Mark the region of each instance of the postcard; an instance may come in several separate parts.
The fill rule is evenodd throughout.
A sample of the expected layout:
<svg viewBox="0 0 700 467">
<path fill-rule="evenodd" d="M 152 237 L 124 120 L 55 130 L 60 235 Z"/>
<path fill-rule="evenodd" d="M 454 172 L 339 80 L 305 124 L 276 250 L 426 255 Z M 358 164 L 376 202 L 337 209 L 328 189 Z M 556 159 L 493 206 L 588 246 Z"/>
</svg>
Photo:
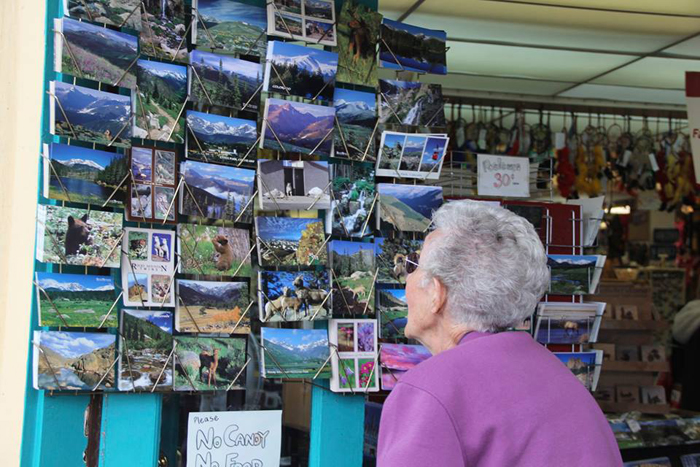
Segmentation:
<svg viewBox="0 0 700 467">
<path fill-rule="evenodd" d="M 646 362 L 652 363 L 661 362 L 666 362 L 666 357 L 665 346 L 661 345 L 641 345 L 641 361 Z"/>
<path fill-rule="evenodd" d="M 127 159 L 124 154 L 88 149 L 80 146 L 55 143 L 50 143 L 43 146 L 44 176 L 43 196 L 47 198 L 76 203 L 103 205 L 106 201 L 110 206 L 122 207 L 126 196 L 126 187 L 125 178 L 128 173 Z"/>
<path fill-rule="evenodd" d="M 77 390 L 112 389 L 116 386 L 113 365 L 115 358 L 115 334 L 99 333 L 52 331 L 33 331 L 33 388 L 40 390 Z"/>
<path fill-rule="evenodd" d="M 596 390 L 602 364 L 603 356 L 603 352 L 598 350 L 583 352 L 554 352 L 554 354 L 586 387 L 589 391 L 593 392 Z"/>
<path fill-rule="evenodd" d="M 615 319 L 620 320 L 639 320 L 639 314 L 638 307 L 634 305 L 615 305 Z"/>
<path fill-rule="evenodd" d="M 172 327 L 173 317 L 172 311 L 123 309 L 121 313 L 121 318 L 119 348 L 120 352 L 118 370 L 119 374 L 118 387 L 120 391 L 151 391 L 155 385 L 155 390 L 168 391 L 172 390 L 173 380 L 171 354 L 173 347 Z"/>
<path fill-rule="evenodd" d="M 40 205 L 38 209 L 37 222 L 39 227 L 37 236 L 36 259 L 41 262 L 47 263 L 114 268 L 120 267 L 120 255 L 119 246 L 123 236 L 123 230 L 122 226 L 123 216 L 118 212 L 108 212 L 65 207 Z"/>
<path fill-rule="evenodd" d="M 594 350 L 599 350 L 603 351 L 603 361 L 615 361 L 616 357 L 616 345 L 608 343 L 596 343 L 591 346 Z"/>
<path fill-rule="evenodd" d="M 176 221 L 177 208 L 173 202 L 175 194 L 177 174 L 176 153 L 172 151 L 150 147 L 140 147 L 134 146 L 131 150 L 131 157 L 130 166 L 133 176 L 129 206 L 125 213 L 127 219 L 136 222 L 157 222 L 167 219 L 168 224 Z"/>
<path fill-rule="evenodd" d="M 375 159 L 374 135 L 376 131 L 377 117 L 376 94 L 356 91 L 336 87 L 333 99 L 333 104 L 336 111 L 337 123 L 337 130 L 335 134 L 332 157 L 371 161 Z"/>
<path fill-rule="evenodd" d="M 400 177 L 399 168 L 407 136 L 407 133 L 384 131 L 382 134 L 376 167 L 377 175 L 382 175 L 392 177 Z"/>
<path fill-rule="evenodd" d="M 270 328 L 262 327 L 261 332 L 261 346 L 263 350 L 262 365 L 262 377 L 267 378 L 306 378 L 327 379 L 331 378 L 330 351 L 327 329 L 292 329 Z"/>
<path fill-rule="evenodd" d="M 379 318 L 381 337 L 384 339 L 396 339 L 405 337 L 405 328 L 407 324 L 408 316 L 408 308 L 405 289 L 378 289 L 378 301 L 377 305 L 378 309 L 377 317 Z"/>
<path fill-rule="evenodd" d="M 378 354 L 377 321 L 372 319 L 365 319 L 343 320 L 335 319 L 329 321 L 329 337 L 331 348 L 333 349 L 331 362 L 332 374 L 330 383 L 332 392 L 375 392 L 379 390 L 379 382 L 377 362 Z"/>
<path fill-rule="evenodd" d="M 258 262 L 262 267 L 275 266 L 309 266 L 326 264 L 328 257 L 323 223 L 321 219 L 311 218 L 268 217 L 260 216 L 255 218 L 257 237 Z"/>
<path fill-rule="evenodd" d="M 190 54 L 190 61 L 191 69 L 189 83 L 190 100 L 201 104 L 216 105 L 254 112 L 258 111 L 263 80 L 263 70 L 261 64 L 228 56 L 215 54 L 194 49 Z"/>
<path fill-rule="evenodd" d="M 626 386 L 616 386 L 616 394 L 617 402 L 636 403 L 640 403 L 639 394 L 639 387 L 635 386 Z"/>
<path fill-rule="evenodd" d="M 193 274 L 207 276 L 243 277 L 252 275 L 250 239 L 250 234 L 249 230 L 225 227 L 189 224 L 178 224 L 178 251 L 179 255 L 178 272 L 184 274 Z"/>
<path fill-rule="evenodd" d="M 604 313 L 606 304 L 601 302 L 577 303 L 543 302 L 538 305 L 537 314 L 537 322 L 535 330 L 535 337 L 538 342 L 549 344 L 574 344 L 593 343 L 597 341 L 601 320 Z"/>
<path fill-rule="evenodd" d="M 447 75 L 446 58 L 446 32 L 419 27 L 384 18 L 382 22 L 379 46 L 380 65 L 387 68 L 427 73 Z"/>
<path fill-rule="evenodd" d="M 438 186 L 418 185 L 408 185 L 381 183 L 376 186 L 379 194 L 379 212 L 377 226 L 380 230 L 396 230 L 406 232 L 426 232 L 431 224 L 432 214 L 443 204 L 443 188 Z"/>
<path fill-rule="evenodd" d="M 405 284 L 407 275 L 406 264 L 406 259 L 419 259 L 424 241 L 404 238 L 386 238 L 376 237 L 375 242 L 376 261 L 378 269 L 377 284 Z"/>
<path fill-rule="evenodd" d="M 358 165 L 338 164 L 331 164 L 332 195 L 330 209 L 327 213 L 326 226 L 326 233 L 339 237 L 361 238 L 372 237 L 374 224 L 371 220 L 377 201 L 376 197 L 375 172 L 371 167 Z"/>
<path fill-rule="evenodd" d="M 142 27 L 140 11 L 141 1 L 137 0 L 121 0 L 114 3 L 101 0 L 63 0 L 63 10 L 67 16 L 91 21 L 121 28 L 123 27 L 140 31 Z"/>
<path fill-rule="evenodd" d="M 260 271 L 258 277 L 259 305 L 260 319 L 263 323 L 274 322 L 307 321 L 328 319 L 330 307 L 330 290 L 328 272 L 324 271 Z"/>
<path fill-rule="evenodd" d="M 606 257 L 602 255 L 548 255 L 548 263 L 551 273 L 551 281 L 549 293 L 556 295 L 578 295 L 595 294 L 605 262 Z"/>
<path fill-rule="evenodd" d="M 666 405 L 667 402 L 665 388 L 662 386 L 641 386 L 641 401 L 643 404 L 660 405 Z"/>
<path fill-rule="evenodd" d="M 258 185 L 260 210 L 324 210 L 330 208 L 330 196 L 329 163 L 322 161 L 295 161 L 258 159 Z"/>
<path fill-rule="evenodd" d="M 217 53 L 228 54 L 264 56 L 267 43 L 265 35 L 267 28 L 267 15 L 264 8 L 244 3 L 234 0 L 192 0 L 193 16 L 198 15 L 198 20 L 192 30 L 192 43 L 197 45 L 197 49 Z"/>
<path fill-rule="evenodd" d="M 338 57 L 336 53 L 289 43 L 277 41 L 271 41 L 268 46 L 265 70 L 264 92 L 273 92 L 287 96 L 299 96 L 310 100 L 331 101 L 334 95 L 335 77 L 337 70 Z"/>
<path fill-rule="evenodd" d="M 209 338 L 177 336 L 174 340 L 174 391 L 181 391 L 239 390 L 245 388 L 246 376 L 245 368 L 249 362 L 247 355 L 247 339 L 243 337 L 222 338 L 214 337 Z"/>
<path fill-rule="evenodd" d="M 444 110 L 444 104 L 441 85 L 404 81 L 380 79 L 379 84 L 379 94 L 380 98 L 379 119 L 380 123 L 388 124 L 409 125 L 432 127 L 439 127 L 446 126 L 446 122 Z"/>
<path fill-rule="evenodd" d="M 374 283 L 376 273 L 374 244 L 370 243 L 335 240 L 330 242 L 330 261 L 332 274 L 333 294 L 333 316 L 361 315 L 374 314 Z"/>
<path fill-rule="evenodd" d="M 142 53 L 162 60 L 187 62 L 187 51 L 186 34 L 189 28 L 185 21 L 185 0 L 147 1 L 142 3 L 141 16 L 142 26 L 140 36 L 140 44 Z"/>
<path fill-rule="evenodd" d="M 187 158 L 207 162 L 242 165 L 243 164 L 251 165 L 255 163 L 258 139 L 257 124 L 256 120 L 247 120 L 188 110 L 186 116 L 188 131 L 186 141 L 186 152 Z"/>
<path fill-rule="evenodd" d="M 250 314 L 249 307 L 250 303 L 249 288 L 247 282 L 221 282 L 178 279 L 177 284 L 177 294 L 178 298 L 175 316 L 175 326 L 177 331 L 193 333 L 246 334 L 250 332 Z"/>
<path fill-rule="evenodd" d="M 182 117 L 182 112 L 187 99 L 187 66 L 140 59 L 136 62 L 137 86 L 132 92 L 133 113 L 134 117 L 132 136 L 137 138 L 176 143 L 184 143 L 184 123 Z"/>
<path fill-rule="evenodd" d="M 435 180 L 439 178 L 444 159 L 448 148 L 449 138 L 442 134 L 411 134 L 383 131 L 379 154 L 377 158 L 377 176 L 408 178 L 429 179 Z"/>
<path fill-rule="evenodd" d="M 284 152 L 292 152 L 304 154 L 314 154 L 320 156 L 330 156 L 333 144 L 333 133 L 335 121 L 335 108 L 271 98 L 267 98 L 266 103 L 262 129 L 260 147 Z"/>
<path fill-rule="evenodd" d="M 54 20 L 54 30 L 58 33 L 55 37 L 54 70 L 58 73 L 64 73 L 78 78 L 94 80 L 112 86 L 131 88 L 136 87 L 136 77 L 134 66 L 138 56 L 138 37 L 82 21 L 78 21 L 70 18 L 59 18 Z"/>
<path fill-rule="evenodd" d="M 121 264 L 122 284 L 127 286 L 123 298 L 125 307 L 175 307 L 174 281 L 175 267 L 175 231 L 135 228 L 128 227 L 124 229 L 125 235 L 122 244 L 122 257 Z"/>
<path fill-rule="evenodd" d="M 619 361 L 632 362 L 636 362 L 640 361 L 639 347 L 635 345 L 628 345 L 616 344 L 615 351 L 616 349 L 616 360 Z"/>
<path fill-rule="evenodd" d="M 51 134 L 58 136 L 115 147 L 131 147 L 131 98 L 127 96 L 100 91 L 53 80 L 50 84 L 50 91 L 54 98 L 50 100 L 50 112 Z"/>
<path fill-rule="evenodd" d="M 381 14 L 354 0 L 348 0 L 343 2 L 337 26 L 338 44 L 337 50 L 339 55 L 337 81 L 369 87 L 375 87 L 377 82 L 377 72 L 376 53 L 382 18 Z"/>
<path fill-rule="evenodd" d="M 593 394 L 594 398 L 599 402 L 615 402 L 615 388 L 611 386 L 605 387 L 600 385 Z"/>
<path fill-rule="evenodd" d="M 324 45 L 333 46 L 337 44 L 335 21 L 335 9 L 333 0 L 271 0 L 267 5 L 267 34 L 282 37 Z"/>
<path fill-rule="evenodd" d="M 403 374 L 417 365 L 431 357 L 431 355 L 427 348 L 421 345 L 395 344 L 389 344 L 385 343 L 381 346 L 380 353 L 382 390 L 392 390 Z"/>
<path fill-rule="evenodd" d="M 183 193 L 180 197 L 180 214 L 211 219 L 218 219 L 249 224 L 252 220 L 252 196 L 255 190 L 254 182 L 255 176 L 255 170 L 217 165 L 194 161 L 186 161 L 181 164 L 180 170 L 185 182 Z"/>
<path fill-rule="evenodd" d="M 106 276 L 75 274 L 65 274 L 49 272 L 36 272 L 37 299 L 39 315 L 39 325 L 54 327 L 92 327 L 113 328 L 117 327 L 117 316 L 116 297 L 114 279 L 110 276 Z"/>
</svg>

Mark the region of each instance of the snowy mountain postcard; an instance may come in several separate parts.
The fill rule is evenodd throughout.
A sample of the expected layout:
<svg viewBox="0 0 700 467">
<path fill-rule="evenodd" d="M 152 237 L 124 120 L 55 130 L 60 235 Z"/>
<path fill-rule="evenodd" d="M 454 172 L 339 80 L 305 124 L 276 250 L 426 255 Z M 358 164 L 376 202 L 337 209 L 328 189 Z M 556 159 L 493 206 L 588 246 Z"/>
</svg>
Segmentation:
<svg viewBox="0 0 700 467">
<path fill-rule="evenodd" d="M 279 99 L 267 98 L 260 147 L 285 152 L 290 152 L 323 156 L 330 156 L 333 144 L 333 133 L 335 121 L 335 109 L 330 107 L 290 101 Z"/>
<path fill-rule="evenodd" d="M 226 164 L 237 164 L 241 163 L 251 165 L 255 163 L 256 153 L 254 147 L 258 141 L 257 124 L 256 120 L 248 120 L 188 110 L 186 119 L 188 128 L 186 145 L 186 157 L 191 159 Z"/>
<path fill-rule="evenodd" d="M 299 96 L 310 100 L 329 101 L 333 99 L 338 60 L 338 55 L 335 53 L 288 43 L 276 41 L 271 41 L 268 48 L 265 72 L 264 91 L 273 92 L 287 96 Z"/>
<path fill-rule="evenodd" d="M 330 350 L 327 329 L 279 329 L 262 327 L 261 332 L 261 338 L 263 350 L 262 369 L 262 377 L 267 378 L 306 378 L 327 379 L 331 378 Z"/>
<path fill-rule="evenodd" d="M 376 94 L 350 90 L 336 87 L 333 101 L 339 125 L 335 133 L 333 157 L 372 161 L 375 157 L 373 134 L 377 118 Z"/>
<path fill-rule="evenodd" d="M 189 83 L 190 99 L 195 102 L 212 106 L 216 105 L 254 112 L 258 110 L 260 99 L 260 93 L 263 77 L 262 66 L 258 63 L 197 50 L 193 50 L 190 56 L 191 69 Z"/>
</svg>

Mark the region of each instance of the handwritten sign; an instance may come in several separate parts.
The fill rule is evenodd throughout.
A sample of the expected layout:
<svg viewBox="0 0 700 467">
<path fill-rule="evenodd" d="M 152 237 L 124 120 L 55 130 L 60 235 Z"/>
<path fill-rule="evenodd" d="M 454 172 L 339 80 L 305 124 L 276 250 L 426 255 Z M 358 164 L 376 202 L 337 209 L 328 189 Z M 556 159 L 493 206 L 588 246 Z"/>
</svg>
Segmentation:
<svg viewBox="0 0 700 467">
<path fill-rule="evenodd" d="M 188 421 L 187 465 L 191 467 L 278 467 L 280 462 L 281 438 L 281 411 L 239 411 L 235 412 L 206 412 L 190 413 Z"/>
<path fill-rule="evenodd" d="M 514 197 L 529 197 L 529 162 L 528 158 L 478 154 L 477 160 L 478 164 L 478 195 Z"/>
</svg>

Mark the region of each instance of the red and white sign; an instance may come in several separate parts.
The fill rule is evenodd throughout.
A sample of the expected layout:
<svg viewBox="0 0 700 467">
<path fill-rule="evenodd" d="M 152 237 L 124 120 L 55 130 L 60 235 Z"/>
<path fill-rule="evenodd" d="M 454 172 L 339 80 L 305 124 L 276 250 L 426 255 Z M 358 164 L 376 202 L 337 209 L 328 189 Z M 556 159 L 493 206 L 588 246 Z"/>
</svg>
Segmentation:
<svg viewBox="0 0 700 467">
<path fill-rule="evenodd" d="M 529 174 L 530 170 L 529 159 L 525 157 L 514 157 L 495 155 L 478 154 L 477 159 L 478 168 L 477 172 L 478 176 L 478 180 L 477 191 L 479 196 L 520 197 L 529 197 Z"/>
<path fill-rule="evenodd" d="M 700 72 L 686 72 L 686 98 L 691 146 L 693 157 L 693 162 L 696 180 L 700 180 L 700 89 Z"/>
</svg>

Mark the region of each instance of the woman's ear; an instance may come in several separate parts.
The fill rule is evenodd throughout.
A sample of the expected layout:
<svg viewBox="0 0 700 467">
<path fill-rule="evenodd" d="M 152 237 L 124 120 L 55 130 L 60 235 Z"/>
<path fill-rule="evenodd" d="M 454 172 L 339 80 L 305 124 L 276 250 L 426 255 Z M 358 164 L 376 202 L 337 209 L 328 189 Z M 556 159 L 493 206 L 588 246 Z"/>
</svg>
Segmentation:
<svg viewBox="0 0 700 467">
<path fill-rule="evenodd" d="M 437 314 L 441 312 L 444 308 L 446 302 L 447 296 L 447 290 L 443 283 L 437 278 L 433 277 L 431 280 L 432 298 L 431 307 L 431 311 L 433 314 Z"/>
</svg>

